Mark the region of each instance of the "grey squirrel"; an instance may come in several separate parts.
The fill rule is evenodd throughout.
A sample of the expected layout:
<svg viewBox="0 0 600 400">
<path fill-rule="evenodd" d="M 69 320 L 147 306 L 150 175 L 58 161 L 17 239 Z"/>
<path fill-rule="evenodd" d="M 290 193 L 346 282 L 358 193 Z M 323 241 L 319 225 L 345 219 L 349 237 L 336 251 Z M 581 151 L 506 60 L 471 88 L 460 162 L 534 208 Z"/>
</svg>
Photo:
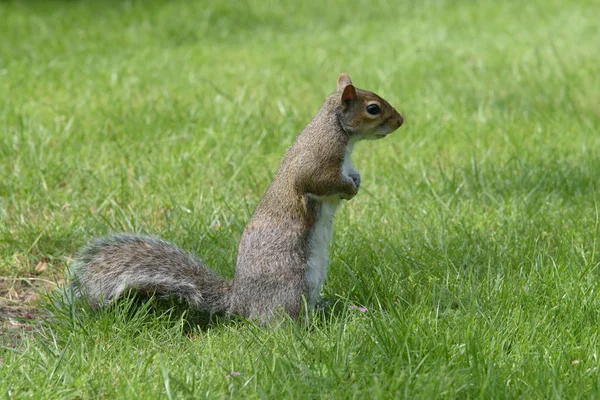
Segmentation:
<svg viewBox="0 0 600 400">
<path fill-rule="evenodd" d="M 119 234 L 96 240 L 81 251 L 70 267 L 74 279 L 72 285 L 75 295 L 84 298 L 95 308 L 108 304 L 129 290 L 165 297 L 177 298 L 185 302 L 193 309 L 213 314 L 236 315 L 266 323 L 281 309 L 294 319 L 298 318 L 306 302 L 309 310 L 314 307 L 327 274 L 328 260 L 328 246 L 331 239 L 334 214 L 342 199 L 349 200 L 357 194 L 361 180 L 349 157 L 358 140 L 383 138 L 401 126 L 404 119 L 390 104 L 374 93 L 354 87 L 348 75 L 344 73 L 338 77 L 337 91 L 329 95 L 316 115 L 296 139 L 283 158 L 278 172 L 254 212 L 241 237 L 234 279 L 225 280 L 212 271 L 199 259 L 160 239 L 127 234 Z"/>
</svg>

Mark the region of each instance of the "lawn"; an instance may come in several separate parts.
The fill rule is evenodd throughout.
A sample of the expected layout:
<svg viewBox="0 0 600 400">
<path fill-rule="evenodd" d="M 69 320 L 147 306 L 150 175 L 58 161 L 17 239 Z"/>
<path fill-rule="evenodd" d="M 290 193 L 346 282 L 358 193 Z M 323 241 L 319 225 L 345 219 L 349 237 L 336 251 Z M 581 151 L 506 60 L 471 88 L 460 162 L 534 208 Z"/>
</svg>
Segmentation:
<svg viewBox="0 0 600 400">
<path fill-rule="evenodd" d="M 598 398 L 600 394 L 600 105 L 599 3 L 591 0 L 473 1 L 416 1 L 370 0 L 282 2 L 270 1 L 39 1 L 0 1 L 0 396 L 7 398 L 426 398 Z M 334 88 L 340 72 L 348 72 L 357 86 L 377 92 L 405 115 L 405 125 L 386 139 L 358 144 L 352 159 L 363 177 L 360 193 L 337 212 L 328 279 L 322 293 L 327 305 L 308 326 L 289 324 L 267 328 L 240 321 L 198 327 L 184 314 L 124 302 L 100 314 L 50 303 L 43 295 L 62 283 L 69 260 L 93 237 L 124 231 L 160 236 L 197 255 L 223 276 L 233 277 L 237 241 L 256 204 L 274 176 L 281 156 Z"/>
</svg>

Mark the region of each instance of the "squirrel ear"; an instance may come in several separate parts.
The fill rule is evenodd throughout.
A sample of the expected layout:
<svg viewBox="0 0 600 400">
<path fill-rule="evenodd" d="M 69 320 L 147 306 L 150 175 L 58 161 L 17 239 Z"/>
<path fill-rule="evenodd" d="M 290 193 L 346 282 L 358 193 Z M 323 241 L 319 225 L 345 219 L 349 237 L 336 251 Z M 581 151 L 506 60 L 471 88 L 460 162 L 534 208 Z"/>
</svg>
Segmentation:
<svg viewBox="0 0 600 400">
<path fill-rule="evenodd" d="M 338 91 L 343 90 L 346 86 L 351 85 L 352 85 L 352 82 L 348 74 L 347 73 L 343 73 L 339 76 L 337 84 L 337 89 Z"/>
<path fill-rule="evenodd" d="M 344 89 L 342 95 L 342 104 L 346 105 L 357 98 L 357 94 L 355 88 L 352 84 L 348 84 Z"/>
</svg>

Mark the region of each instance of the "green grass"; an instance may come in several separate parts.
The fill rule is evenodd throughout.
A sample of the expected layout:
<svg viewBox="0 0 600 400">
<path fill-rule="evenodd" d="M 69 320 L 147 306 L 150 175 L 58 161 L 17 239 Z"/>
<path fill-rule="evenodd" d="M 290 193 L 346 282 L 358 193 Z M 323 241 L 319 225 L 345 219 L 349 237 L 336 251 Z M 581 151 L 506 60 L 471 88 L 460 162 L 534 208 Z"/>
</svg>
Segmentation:
<svg viewBox="0 0 600 400">
<path fill-rule="evenodd" d="M 0 3 L 0 275 L 13 284 L 19 278 L 60 279 L 76 250 L 95 236 L 124 231 L 157 235 L 197 254 L 227 278 L 233 275 L 237 241 L 251 213 L 275 173 L 281 156 L 335 86 L 339 72 L 349 72 L 357 86 L 378 92 L 406 116 L 405 126 L 384 140 L 359 144 L 353 159 L 362 176 L 361 193 L 338 212 L 324 297 L 339 302 L 335 312 L 315 319 L 309 328 L 289 324 L 273 329 L 237 322 L 190 330 L 178 315 L 162 315 L 147 308 L 128 310 L 128 302 L 101 314 L 63 309 L 53 321 L 5 342 L 0 349 L 0 396 L 8 398 L 213 398 L 228 397 L 253 398 L 597 398 L 600 394 L 599 200 L 600 194 L 600 30 L 597 19 L 600 7 L 596 1 L 393 1 L 377 0 L 281 2 L 116 1 L 4 1 Z M 17 307 L 20 300 L 4 290 L 5 307 Z M 2 335 L 14 335 L 11 320 L 5 320 Z M 366 306 L 364 314 L 348 305 Z"/>
</svg>

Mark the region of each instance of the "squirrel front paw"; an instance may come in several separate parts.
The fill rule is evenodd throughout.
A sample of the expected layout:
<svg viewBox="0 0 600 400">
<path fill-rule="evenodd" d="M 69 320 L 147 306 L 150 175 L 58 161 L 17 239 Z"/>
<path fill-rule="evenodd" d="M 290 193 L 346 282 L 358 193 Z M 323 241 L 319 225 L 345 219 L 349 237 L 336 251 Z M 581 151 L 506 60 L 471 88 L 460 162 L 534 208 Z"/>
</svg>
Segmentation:
<svg viewBox="0 0 600 400">
<path fill-rule="evenodd" d="M 349 174 L 350 179 L 352 180 L 356 188 L 356 191 L 357 193 L 360 187 L 361 181 L 360 173 L 359 175 L 358 171 L 354 170 L 353 172 L 352 170 Z"/>
<path fill-rule="evenodd" d="M 347 193 L 344 193 L 342 196 L 343 199 L 348 200 L 352 199 L 358 192 L 359 188 L 360 188 L 361 180 L 360 174 L 356 171 L 350 171 L 347 178 L 352 184 L 352 188 L 351 192 Z"/>
</svg>

